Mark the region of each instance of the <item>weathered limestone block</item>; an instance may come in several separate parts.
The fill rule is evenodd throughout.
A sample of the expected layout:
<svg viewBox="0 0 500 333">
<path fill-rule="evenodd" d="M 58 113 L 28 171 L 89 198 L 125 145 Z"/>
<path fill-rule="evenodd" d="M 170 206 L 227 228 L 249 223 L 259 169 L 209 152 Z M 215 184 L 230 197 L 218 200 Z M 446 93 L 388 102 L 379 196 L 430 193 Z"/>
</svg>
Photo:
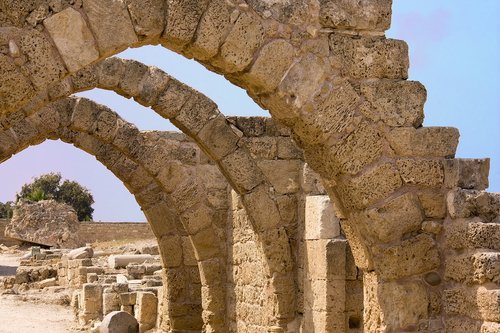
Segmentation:
<svg viewBox="0 0 500 333">
<path fill-rule="evenodd" d="M 314 112 L 304 112 L 300 120 L 295 124 L 294 129 L 296 133 L 301 139 L 311 144 L 323 143 L 330 139 L 332 141 L 348 134 L 354 130 L 360 121 L 360 117 L 355 115 L 355 109 L 359 101 L 359 96 L 348 81 L 344 80 L 330 85 L 324 85 L 318 95 L 313 98 Z"/>
<path fill-rule="evenodd" d="M 372 204 L 378 200 L 387 197 L 402 185 L 402 180 L 395 166 L 390 163 L 385 163 L 375 167 L 364 174 L 354 178 L 348 182 L 338 184 L 339 195 L 344 199 L 343 202 L 346 206 L 361 209 L 365 208 Z"/>
<path fill-rule="evenodd" d="M 376 332 L 380 326 L 393 330 L 408 328 L 418 323 L 421 318 L 427 318 L 429 301 L 426 289 L 422 283 L 414 282 L 406 282 L 402 283 L 394 282 L 379 282 L 375 273 L 364 273 L 364 288 L 365 311 L 364 313 L 365 331 L 370 332 Z"/>
<path fill-rule="evenodd" d="M 148 107 L 156 104 L 161 93 L 163 93 L 172 78 L 167 74 L 160 69 L 155 67 L 148 67 L 148 69 L 140 83 L 138 95 L 134 95 L 134 100 L 140 104 Z"/>
<path fill-rule="evenodd" d="M 444 311 L 448 314 L 456 314 L 461 315 L 475 319 L 492 321 L 496 322 L 500 322 L 500 289 L 494 289 L 490 290 L 481 286 L 477 288 L 458 288 L 445 290 L 443 296 L 444 302 Z"/>
<path fill-rule="evenodd" d="M 338 217 L 336 216 L 334 208 L 328 196 L 324 195 L 318 196 L 307 196 L 305 206 L 305 226 L 304 239 L 310 240 L 319 239 L 330 239 L 340 235 L 340 226 Z"/>
<path fill-rule="evenodd" d="M 195 234 L 199 231 L 207 227 L 211 226 L 214 216 L 214 211 L 209 207 L 203 203 L 199 203 L 194 206 L 189 208 L 181 214 L 180 218 L 188 234 Z"/>
<path fill-rule="evenodd" d="M 135 31 L 138 36 L 147 38 L 147 39 L 159 37 L 159 35 L 163 32 L 165 25 L 165 17 L 166 1 L 162 0 L 125 0 L 134 26 Z"/>
<path fill-rule="evenodd" d="M 425 216 L 429 218 L 435 218 L 440 219 L 446 217 L 446 198 L 444 194 L 439 191 L 435 190 L 421 190 L 418 194 L 418 198 L 420 202 L 421 206 L 424 211 Z"/>
<path fill-rule="evenodd" d="M 320 22 L 323 27 L 341 29 L 369 30 L 382 31 L 389 29 L 391 20 L 391 10 L 392 0 L 365 0 L 361 1 L 339 0 L 320 0 L 320 9 L 319 16 Z"/>
<path fill-rule="evenodd" d="M 330 152 L 334 155 L 333 160 L 334 172 L 339 173 L 346 173 L 351 175 L 355 175 L 368 165 L 374 162 L 382 156 L 389 154 L 390 149 L 387 141 L 383 139 L 383 134 L 376 126 L 366 123 L 360 123 L 353 132 L 344 139 L 333 146 L 328 148 L 327 153 Z"/>
<path fill-rule="evenodd" d="M 208 0 L 189 0 L 185 1 L 179 0 L 168 0 L 167 8 L 166 27 L 162 37 L 162 43 L 173 49 L 178 51 L 182 50 L 185 46 L 191 42 L 195 33 L 202 15 L 205 11 L 209 2 Z"/>
<path fill-rule="evenodd" d="M 92 34 L 81 14 L 77 11 L 70 7 L 63 11 L 50 17 L 44 21 L 44 25 L 50 35 L 63 59 L 69 71 L 73 73 L 93 62 L 99 58 L 99 54 Z"/>
<path fill-rule="evenodd" d="M 22 74 L 14 63 L 12 59 L 0 53 L 0 75 L 2 79 L 0 83 L 0 108 L 3 110 L 9 111 L 21 103 L 30 99 L 34 94 L 34 89 L 29 79 Z"/>
<path fill-rule="evenodd" d="M 410 239 L 401 242 L 401 244 L 377 250 L 375 255 L 376 259 L 374 261 L 380 277 L 388 279 L 396 279 L 401 277 L 410 276 L 435 269 L 439 266 L 440 262 L 439 256 L 436 244 L 432 237 L 423 233 Z"/>
<path fill-rule="evenodd" d="M 70 251 L 67 255 L 68 259 L 70 260 L 79 259 L 92 258 L 94 253 L 92 247 L 83 247 L 75 249 L 74 249 Z"/>
<path fill-rule="evenodd" d="M 102 286 L 98 284 L 87 284 L 89 283 L 83 285 L 81 296 L 81 302 L 80 306 L 81 310 L 79 317 L 80 322 L 85 324 L 93 320 L 101 319 L 100 318 L 102 315 Z"/>
<path fill-rule="evenodd" d="M 298 160 L 264 160 L 256 162 L 266 178 L 271 184 L 278 194 L 289 194 L 296 193 L 300 188 L 300 181 L 299 179 L 302 162 Z"/>
<path fill-rule="evenodd" d="M 478 251 L 471 254 L 460 255 L 449 257 L 446 261 L 446 266 L 445 277 L 459 282 L 463 282 L 469 284 L 475 283 L 478 284 L 482 284 L 490 282 L 500 284 L 500 253 L 496 252 L 490 252 Z"/>
<path fill-rule="evenodd" d="M 220 249 L 220 238 L 216 233 L 213 227 L 208 228 L 204 229 L 192 236 L 191 240 L 193 244 L 196 244 L 195 251 L 196 259 L 199 261 L 208 259 L 213 258 L 219 255 Z"/>
<path fill-rule="evenodd" d="M 236 150 L 239 139 L 238 135 L 232 129 L 226 120 L 225 116 L 219 114 L 218 116 L 207 121 L 207 122 L 198 134 L 200 141 L 200 145 L 206 147 L 212 158 L 216 161 L 220 160 Z"/>
<path fill-rule="evenodd" d="M 181 248 L 181 238 L 178 236 L 163 235 L 158 241 L 159 247 L 163 253 L 168 254 L 162 256 L 162 262 L 166 268 L 177 267 L 181 265 L 182 261 L 182 253 L 177 249 Z"/>
<path fill-rule="evenodd" d="M 403 159 L 398 159 L 396 163 L 399 171 L 403 180 L 406 184 L 426 186 L 429 187 L 436 187 L 442 185 L 445 177 L 443 164 L 443 160 L 433 159 L 413 159 L 405 158 Z"/>
<path fill-rule="evenodd" d="M 217 117 L 220 113 L 215 103 L 210 99 L 200 93 L 195 93 L 190 97 L 182 107 L 179 112 L 171 121 L 175 125 L 188 135 L 197 135 L 210 119 Z"/>
<path fill-rule="evenodd" d="M 464 218 L 476 216 L 479 216 L 487 221 L 494 220 L 500 213 L 500 195 L 497 193 L 490 193 L 482 191 L 468 190 L 455 190 L 449 192 L 447 196 L 447 207 L 451 217 L 454 218 Z"/>
<path fill-rule="evenodd" d="M 188 52 L 193 54 L 196 59 L 205 60 L 212 58 L 218 53 L 219 48 L 222 43 L 226 33 L 230 26 L 231 22 L 231 16 L 232 10 L 225 0 L 211 0 L 207 8 L 198 25 L 193 43 L 189 49 Z"/>
<path fill-rule="evenodd" d="M 258 47 L 261 45 L 264 40 L 265 31 L 260 18 L 247 12 L 245 12 L 239 16 L 221 48 L 221 53 L 222 63 L 219 65 L 224 68 L 226 72 L 231 73 L 241 71 L 247 67 L 251 62 Z"/>
<path fill-rule="evenodd" d="M 373 208 L 350 216 L 362 229 L 364 234 L 374 237 L 376 240 L 388 243 L 400 240 L 404 234 L 419 230 L 423 219 L 422 213 L 418 202 L 413 194 L 406 193 L 389 201 L 381 207 Z"/>
<path fill-rule="evenodd" d="M 133 263 L 143 263 L 149 260 L 153 260 L 153 256 L 145 254 L 136 255 L 130 254 L 128 255 L 113 255 L 109 257 L 108 261 L 108 265 L 113 268 L 118 268 L 122 267 L 123 268 L 127 266 L 128 264 Z"/>
<path fill-rule="evenodd" d="M 459 133 L 457 129 L 445 127 L 424 127 L 419 129 L 411 128 L 396 128 L 387 134 L 387 138 L 391 146 L 395 153 L 401 156 L 439 157 L 454 157 L 458 143 Z"/>
<path fill-rule="evenodd" d="M 260 184 L 264 180 L 264 176 L 257 166 L 254 160 L 250 156 L 249 152 L 243 148 L 238 148 L 238 149 L 224 158 L 220 162 L 228 176 L 228 180 L 235 189 L 239 192 L 247 192 L 253 189 Z"/>
<path fill-rule="evenodd" d="M 19 39 L 19 48 L 26 57 L 28 61 L 23 65 L 21 70 L 25 72 L 25 75 L 29 76 L 34 86 L 39 89 L 45 89 L 49 84 L 62 78 L 66 73 L 66 69 L 57 51 L 56 51 L 47 35 L 39 32 L 36 30 L 30 30 L 23 33 Z"/>
<path fill-rule="evenodd" d="M 403 81 L 380 80 L 374 81 L 361 82 L 360 91 L 365 100 L 360 109 L 363 114 L 374 121 L 381 121 L 390 126 L 395 127 L 418 127 L 422 124 L 424 117 L 424 112 L 423 110 L 427 95 L 425 87 L 420 83 L 416 81 Z"/>
<path fill-rule="evenodd" d="M 191 96 L 194 92 L 187 86 L 181 83 L 176 80 L 170 80 L 166 90 L 163 91 L 159 96 L 157 103 L 151 107 L 158 113 L 158 114 L 165 118 L 170 119 L 174 117 L 178 114 L 185 103 L 189 100 Z"/>
<path fill-rule="evenodd" d="M 99 333 L 125 333 L 123 332 L 132 333 L 139 333 L 139 324 L 136 318 L 130 314 L 126 312 L 122 311 L 114 311 L 107 314 L 99 326 Z"/>
<path fill-rule="evenodd" d="M 485 190 L 489 185 L 488 178 L 490 166 L 490 158 L 482 159 L 461 159 L 453 159 L 445 160 L 445 185 L 449 188 L 459 187 L 465 189 Z"/>
<path fill-rule="evenodd" d="M 249 193 L 244 195 L 242 199 L 247 209 L 252 211 L 252 216 L 258 230 L 268 230 L 274 228 L 280 223 L 281 219 L 276 203 L 270 195 L 266 185 L 262 184 Z"/>
<path fill-rule="evenodd" d="M 135 317 L 139 324 L 139 332 L 145 332 L 155 327 L 156 323 L 157 315 L 157 309 L 158 299 L 153 292 L 137 292 L 137 299 L 134 311 L 135 313 Z"/>
<path fill-rule="evenodd" d="M 118 89 L 114 90 L 119 94 L 128 98 L 138 96 L 141 94 L 142 86 L 141 84 L 144 77 L 148 72 L 149 68 L 145 65 L 140 62 L 133 60 L 123 60 L 123 65 L 125 69 L 125 74 L 121 77 L 118 85 Z"/>
<path fill-rule="evenodd" d="M 252 66 L 248 74 L 244 76 L 244 80 L 246 80 L 256 92 L 263 93 L 270 92 L 277 88 L 285 74 L 292 64 L 296 51 L 292 45 L 285 40 L 279 39 L 270 42 L 262 47 L 256 60 Z"/>
<path fill-rule="evenodd" d="M 109 286 L 108 288 L 105 288 L 102 296 L 103 298 L 103 315 L 107 315 L 111 312 L 120 310 L 120 295 L 112 290 Z"/>
<path fill-rule="evenodd" d="M 280 97 L 286 98 L 287 104 L 292 105 L 297 108 L 300 108 L 313 98 L 314 95 L 323 84 L 326 75 L 325 71 L 326 65 L 324 60 L 312 54 L 307 54 L 292 66 L 281 82 L 278 88 L 278 93 Z M 283 109 L 273 110 L 272 108 L 273 116 L 278 116 L 278 119 L 286 119 L 297 116 L 288 106 L 288 109 Z"/>
<path fill-rule="evenodd" d="M 91 30 L 96 38 L 101 57 L 108 56 L 125 49 L 138 41 L 129 13 L 123 0 L 83 0 L 83 7 L 87 15 Z"/>
<path fill-rule="evenodd" d="M 374 37 L 369 37 L 353 38 L 353 36 L 335 33 L 330 35 L 330 39 L 331 59 L 334 67 L 338 68 L 343 76 L 347 76 L 358 79 L 371 78 L 405 79 L 408 78 L 408 69 L 409 65 L 408 46 L 404 41 Z"/>
<path fill-rule="evenodd" d="M 448 222 L 444 224 L 445 228 L 445 238 L 447 246 L 455 249 L 478 248 L 487 248 L 498 251 L 500 250 L 500 223 L 485 223 L 479 218 L 477 217 L 472 219 L 458 219 L 452 222 Z"/>
</svg>

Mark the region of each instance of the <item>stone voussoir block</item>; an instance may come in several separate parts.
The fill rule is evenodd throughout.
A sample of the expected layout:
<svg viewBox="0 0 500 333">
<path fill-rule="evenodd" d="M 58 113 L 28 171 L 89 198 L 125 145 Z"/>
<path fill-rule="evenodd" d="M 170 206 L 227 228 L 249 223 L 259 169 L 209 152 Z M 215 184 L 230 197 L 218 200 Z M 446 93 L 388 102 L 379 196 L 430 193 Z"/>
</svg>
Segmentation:
<svg viewBox="0 0 500 333">
<path fill-rule="evenodd" d="M 448 158 L 454 156 L 458 145 L 459 133 L 456 128 L 446 127 L 424 127 L 416 129 L 412 127 L 393 128 L 386 136 L 392 148 L 397 155 L 404 156 L 429 157 L 441 157 Z"/>
<path fill-rule="evenodd" d="M 490 166 L 490 158 L 480 159 L 468 159 L 458 158 L 456 159 L 449 159 L 444 161 L 445 171 L 445 185 L 449 188 L 455 188 L 479 190 L 485 190 L 489 185 L 488 177 Z"/>
<path fill-rule="evenodd" d="M 69 71 L 73 73 L 85 67 L 99 58 L 99 53 L 93 36 L 86 22 L 80 13 L 71 7 L 69 7 L 64 10 L 46 19 L 43 23 L 48 32 L 55 44 Z"/>
<path fill-rule="evenodd" d="M 401 158 L 396 161 L 397 166 L 404 183 L 412 185 L 418 185 L 430 187 L 436 187 L 441 185 L 444 183 L 445 177 L 443 161 L 439 159 L 407 158 Z"/>
<path fill-rule="evenodd" d="M 396 127 L 417 127 L 421 126 L 424 118 L 424 104 L 426 100 L 427 94 L 425 87 L 419 82 L 402 80 L 398 81 L 388 80 L 379 80 L 373 81 L 362 81 L 360 85 L 360 92 L 364 99 L 362 104 L 360 110 L 365 116 L 374 121 L 381 121 L 389 126 Z"/>
<path fill-rule="evenodd" d="M 101 57 L 112 55 L 138 42 L 138 40 L 128 11 L 125 2 L 121 0 L 83 0 L 83 8 L 87 16 L 91 30 L 96 38 Z"/>
<path fill-rule="evenodd" d="M 377 37 L 355 37 L 347 34 L 331 33 L 329 46 L 330 44 L 331 53 L 330 57 L 334 66 L 338 68 L 342 76 L 346 76 L 358 79 L 377 78 L 400 79 L 404 79 L 408 78 L 408 69 L 409 65 L 408 46 L 404 41 Z"/>
<path fill-rule="evenodd" d="M 320 6 L 319 17 L 321 25 L 326 28 L 366 30 L 383 31 L 389 29 L 391 18 L 392 0 L 375 0 L 362 2 L 325 0 L 320 0 L 319 3 Z"/>
<path fill-rule="evenodd" d="M 423 233 L 410 239 L 402 241 L 400 244 L 377 250 L 375 261 L 375 266 L 382 278 L 391 279 L 397 279 L 403 277 L 410 276 L 426 272 L 435 269 L 439 266 L 440 262 L 439 256 L 436 244 L 432 237 Z"/>
</svg>

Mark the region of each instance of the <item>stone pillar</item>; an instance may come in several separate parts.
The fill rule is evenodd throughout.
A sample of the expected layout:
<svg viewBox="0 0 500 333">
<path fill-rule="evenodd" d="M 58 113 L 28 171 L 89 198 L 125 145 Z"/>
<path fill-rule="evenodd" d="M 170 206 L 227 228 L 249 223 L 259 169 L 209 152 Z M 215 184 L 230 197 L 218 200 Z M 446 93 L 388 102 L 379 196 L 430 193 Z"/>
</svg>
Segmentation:
<svg viewBox="0 0 500 333">
<path fill-rule="evenodd" d="M 136 303 L 134 307 L 135 316 L 139 323 L 139 329 L 140 333 L 144 332 L 151 329 L 155 327 L 157 319 L 157 313 L 158 299 L 153 292 L 137 292 Z"/>
<path fill-rule="evenodd" d="M 306 200 L 304 244 L 305 253 L 304 306 L 304 319 L 302 325 L 302 332 L 345 332 L 346 270 L 346 240 L 338 238 L 340 234 L 340 225 L 328 196 L 307 196 Z"/>
<path fill-rule="evenodd" d="M 92 284 L 88 283 L 83 285 L 81 297 L 81 302 L 80 307 L 81 311 L 79 315 L 79 320 L 81 324 L 86 324 L 93 320 L 100 320 L 102 317 L 102 286 L 97 284 Z"/>
</svg>

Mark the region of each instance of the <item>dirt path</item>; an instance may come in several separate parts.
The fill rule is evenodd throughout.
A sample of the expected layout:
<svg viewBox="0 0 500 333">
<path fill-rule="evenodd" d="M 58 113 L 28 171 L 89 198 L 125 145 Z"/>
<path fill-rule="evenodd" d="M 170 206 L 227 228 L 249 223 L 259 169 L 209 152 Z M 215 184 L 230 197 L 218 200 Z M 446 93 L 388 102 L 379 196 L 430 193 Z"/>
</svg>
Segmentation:
<svg viewBox="0 0 500 333">
<path fill-rule="evenodd" d="M 14 296 L 0 295 L 0 333 L 44 333 L 48 332 L 55 333 L 67 333 L 72 331 L 72 326 L 75 327 L 73 316 L 69 307 L 50 304 L 35 304 L 22 301 L 19 296 Z"/>
<path fill-rule="evenodd" d="M 26 302 L 22 300 L 23 296 L 15 295 L 2 295 L 0 292 L 0 333 L 66 333 L 75 331 L 71 329 L 78 326 L 71 311 L 70 307 L 61 305 Z M 0 277 L 14 275 L 19 264 L 20 257 L 23 253 L 13 254 L 8 254 L 4 253 L 0 255 Z"/>
</svg>

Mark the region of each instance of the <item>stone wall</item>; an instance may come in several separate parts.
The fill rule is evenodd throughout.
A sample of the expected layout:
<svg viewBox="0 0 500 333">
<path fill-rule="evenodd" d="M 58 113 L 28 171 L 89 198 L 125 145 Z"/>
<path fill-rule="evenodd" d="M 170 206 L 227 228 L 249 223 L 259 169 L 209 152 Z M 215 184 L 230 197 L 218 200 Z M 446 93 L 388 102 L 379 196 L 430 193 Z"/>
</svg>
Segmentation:
<svg viewBox="0 0 500 333">
<path fill-rule="evenodd" d="M 89 243 L 115 240 L 130 239 L 151 239 L 155 237 L 148 223 L 111 222 L 80 222 L 79 235 L 84 243 Z M 2 243 L 9 246 L 9 244 L 20 244 L 17 241 L 4 237 L 4 230 L 9 220 L 0 219 L 0 244 Z"/>
<path fill-rule="evenodd" d="M 111 222 L 81 222 L 80 227 L 80 236 L 87 243 L 127 239 L 151 239 L 155 237 L 148 223 Z"/>
</svg>

